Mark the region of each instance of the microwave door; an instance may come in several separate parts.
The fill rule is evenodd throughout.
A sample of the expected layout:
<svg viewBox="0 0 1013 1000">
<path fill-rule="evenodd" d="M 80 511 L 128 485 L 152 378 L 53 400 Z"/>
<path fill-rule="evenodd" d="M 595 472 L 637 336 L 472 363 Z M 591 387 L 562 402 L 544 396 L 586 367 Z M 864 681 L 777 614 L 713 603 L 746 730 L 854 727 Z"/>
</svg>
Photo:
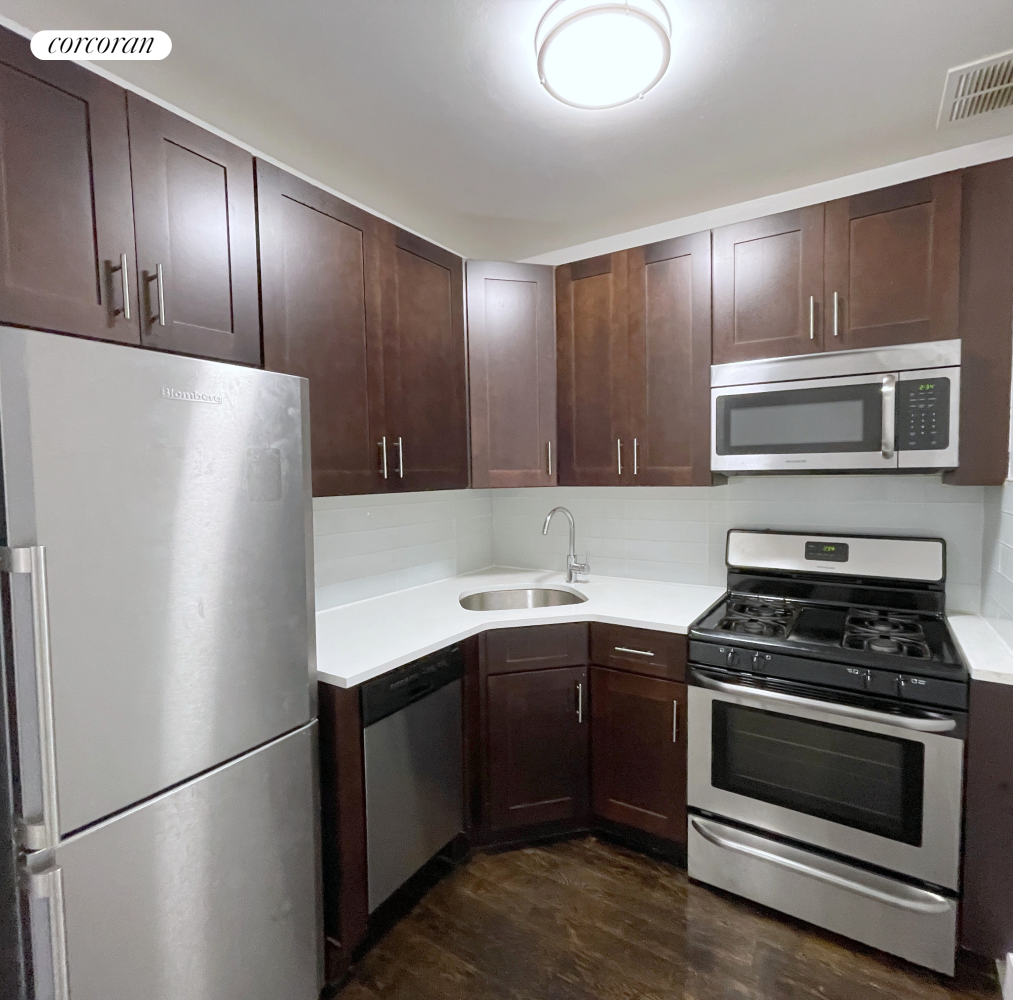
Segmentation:
<svg viewBox="0 0 1013 1000">
<path fill-rule="evenodd" d="M 880 373 L 867 375 L 712 388 L 712 470 L 728 472 L 770 471 L 887 470 L 899 467 L 895 441 L 895 401 L 898 373 Z"/>
</svg>

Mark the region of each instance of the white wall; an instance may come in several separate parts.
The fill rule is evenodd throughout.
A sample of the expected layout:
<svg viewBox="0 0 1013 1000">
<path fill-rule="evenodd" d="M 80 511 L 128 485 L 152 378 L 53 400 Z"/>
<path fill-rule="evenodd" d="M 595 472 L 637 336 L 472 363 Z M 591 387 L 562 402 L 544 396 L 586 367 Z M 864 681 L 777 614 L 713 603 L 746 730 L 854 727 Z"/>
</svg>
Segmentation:
<svg viewBox="0 0 1013 1000">
<path fill-rule="evenodd" d="M 576 519 L 578 552 L 589 552 L 593 574 L 724 585 L 724 538 L 729 527 L 767 527 L 804 530 L 937 535 L 948 541 L 948 605 L 954 610 L 979 611 L 981 604 L 983 536 L 987 504 L 985 487 L 946 487 L 934 476 L 833 476 L 825 477 L 734 477 L 726 485 L 708 488 L 567 488 L 458 491 L 314 500 L 317 597 L 319 610 L 494 565 L 563 569 L 567 542 L 566 521 L 556 518 L 547 538 L 540 535 L 544 516 L 555 504 L 570 507 Z M 1013 556 L 1013 514 L 1008 514 L 1010 537 L 1008 560 Z"/>
<path fill-rule="evenodd" d="M 487 490 L 450 491 L 327 498 L 314 498 L 315 567 L 317 611 L 331 607 L 446 578 L 492 565 L 492 503 Z"/>
</svg>

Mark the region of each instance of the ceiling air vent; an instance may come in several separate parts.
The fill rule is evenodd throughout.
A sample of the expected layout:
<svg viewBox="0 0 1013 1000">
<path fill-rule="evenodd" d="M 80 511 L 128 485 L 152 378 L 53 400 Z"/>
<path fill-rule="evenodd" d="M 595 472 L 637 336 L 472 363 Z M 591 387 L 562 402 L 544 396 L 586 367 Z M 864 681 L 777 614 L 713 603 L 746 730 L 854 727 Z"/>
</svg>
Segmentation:
<svg viewBox="0 0 1013 1000">
<path fill-rule="evenodd" d="M 1013 50 L 962 66 L 950 69 L 947 74 L 942 102 L 936 128 L 962 121 L 985 113 L 1013 107 Z"/>
</svg>

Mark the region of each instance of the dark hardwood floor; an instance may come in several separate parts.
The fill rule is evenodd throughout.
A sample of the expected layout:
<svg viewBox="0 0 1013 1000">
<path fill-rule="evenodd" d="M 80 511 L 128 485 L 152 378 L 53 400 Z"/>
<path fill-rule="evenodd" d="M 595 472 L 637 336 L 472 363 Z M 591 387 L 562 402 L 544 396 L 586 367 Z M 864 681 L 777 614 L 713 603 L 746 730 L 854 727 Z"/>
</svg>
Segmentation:
<svg viewBox="0 0 1013 1000">
<path fill-rule="evenodd" d="M 590 837 L 503 853 L 477 855 L 442 881 L 363 958 L 338 996 L 343 1000 L 690 1000 L 859 1000 L 994 1000 L 999 996 L 994 970 L 986 961 L 963 955 L 952 981 L 724 894 L 689 883 L 684 870 Z"/>
</svg>

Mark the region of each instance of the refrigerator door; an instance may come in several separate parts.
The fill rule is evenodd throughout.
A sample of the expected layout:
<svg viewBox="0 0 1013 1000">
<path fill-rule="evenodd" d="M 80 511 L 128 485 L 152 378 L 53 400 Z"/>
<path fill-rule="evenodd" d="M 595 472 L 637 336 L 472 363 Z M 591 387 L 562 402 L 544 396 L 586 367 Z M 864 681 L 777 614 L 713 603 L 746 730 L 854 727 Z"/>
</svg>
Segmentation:
<svg viewBox="0 0 1013 1000">
<path fill-rule="evenodd" d="M 224 1000 L 317 1000 L 322 984 L 322 930 L 319 879 L 314 723 L 64 842 L 58 849 L 30 857 L 40 870 L 25 877 L 32 910 L 33 970 L 38 1000 Z"/>
<path fill-rule="evenodd" d="M 305 380 L 258 370 L 26 330 L 0 328 L 0 420 L 7 546 L 41 546 L 47 580 L 45 602 L 36 577 L 10 576 L 23 798 L 28 804 L 45 802 L 46 744 L 38 687 L 31 648 L 48 603 L 50 673 L 59 831 L 64 836 L 304 724 L 313 715 L 308 674 L 313 672 L 312 524 Z"/>
</svg>

